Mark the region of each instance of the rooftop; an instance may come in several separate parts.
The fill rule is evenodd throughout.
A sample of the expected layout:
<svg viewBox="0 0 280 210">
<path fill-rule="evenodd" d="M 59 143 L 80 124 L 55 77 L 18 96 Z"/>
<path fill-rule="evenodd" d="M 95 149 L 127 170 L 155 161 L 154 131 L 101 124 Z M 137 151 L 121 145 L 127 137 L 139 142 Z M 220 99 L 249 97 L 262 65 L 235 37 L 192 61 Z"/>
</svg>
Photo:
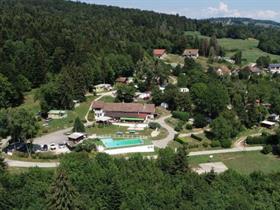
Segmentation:
<svg viewBox="0 0 280 210">
<path fill-rule="evenodd" d="M 146 113 L 154 113 L 155 111 L 155 105 L 153 104 L 149 104 L 131 103 L 107 103 L 100 101 L 94 101 L 92 104 L 92 108 L 95 109 L 103 109 L 104 111 L 111 112 L 129 112 Z"/>
</svg>

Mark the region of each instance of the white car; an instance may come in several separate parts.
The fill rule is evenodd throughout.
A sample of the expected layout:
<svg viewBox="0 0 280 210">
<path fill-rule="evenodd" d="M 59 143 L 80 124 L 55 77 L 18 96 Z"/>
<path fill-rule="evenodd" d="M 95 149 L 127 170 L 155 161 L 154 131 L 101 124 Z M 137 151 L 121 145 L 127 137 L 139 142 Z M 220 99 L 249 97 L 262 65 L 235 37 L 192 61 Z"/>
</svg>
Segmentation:
<svg viewBox="0 0 280 210">
<path fill-rule="evenodd" d="M 51 143 L 50 145 L 50 149 L 51 151 L 56 150 L 56 144 L 55 143 Z"/>
</svg>

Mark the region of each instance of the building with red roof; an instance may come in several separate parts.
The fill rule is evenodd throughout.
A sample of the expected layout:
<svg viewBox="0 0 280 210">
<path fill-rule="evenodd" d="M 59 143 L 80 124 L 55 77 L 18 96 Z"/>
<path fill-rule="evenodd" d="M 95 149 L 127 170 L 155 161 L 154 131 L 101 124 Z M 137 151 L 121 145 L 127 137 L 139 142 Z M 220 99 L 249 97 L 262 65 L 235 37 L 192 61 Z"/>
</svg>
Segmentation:
<svg viewBox="0 0 280 210">
<path fill-rule="evenodd" d="M 153 56 L 159 58 L 163 58 L 166 54 L 166 49 L 154 49 L 153 52 Z"/>
</svg>

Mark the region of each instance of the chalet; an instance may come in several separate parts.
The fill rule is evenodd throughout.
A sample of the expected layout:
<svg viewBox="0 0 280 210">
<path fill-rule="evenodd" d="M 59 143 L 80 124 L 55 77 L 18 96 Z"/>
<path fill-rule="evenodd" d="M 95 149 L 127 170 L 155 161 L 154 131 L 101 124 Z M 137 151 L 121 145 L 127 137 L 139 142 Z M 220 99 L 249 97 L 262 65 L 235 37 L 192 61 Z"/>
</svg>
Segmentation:
<svg viewBox="0 0 280 210">
<path fill-rule="evenodd" d="M 252 63 L 247 66 L 247 67 L 249 71 L 253 74 L 255 74 L 259 75 L 261 73 L 261 69 L 258 67 L 256 63 Z"/>
<path fill-rule="evenodd" d="M 151 92 L 143 92 L 145 93 L 141 93 L 137 94 L 137 98 L 143 100 L 147 100 L 151 98 Z"/>
<path fill-rule="evenodd" d="M 107 91 L 111 91 L 112 90 L 112 86 L 109 84 L 97 84 L 99 85 L 95 85 L 94 88 L 95 92 L 98 93 Z"/>
<path fill-rule="evenodd" d="M 189 93 L 189 88 L 183 87 L 184 88 L 179 88 L 179 91 L 182 93 Z"/>
<path fill-rule="evenodd" d="M 95 117 L 98 122 L 99 117 L 100 118 L 107 117 L 115 121 L 136 122 L 143 122 L 149 119 L 153 119 L 155 114 L 155 105 L 153 104 L 128 103 L 107 103 L 99 101 L 94 101 L 91 106 L 92 111 L 95 113 Z"/>
<path fill-rule="evenodd" d="M 69 141 L 78 142 L 82 140 L 86 137 L 84 133 L 75 132 L 71 134 L 68 136 L 68 139 Z"/>
<path fill-rule="evenodd" d="M 153 51 L 153 55 L 154 57 L 162 59 L 163 58 L 166 56 L 166 50 L 164 49 L 154 49 Z"/>
<path fill-rule="evenodd" d="M 183 53 L 183 56 L 186 57 L 194 59 L 197 59 L 199 56 L 199 49 L 185 49 Z"/>
<path fill-rule="evenodd" d="M 116 79 L 116 83 L 123 84 L 127 84 L 128 82 L 128 78 L 126 77 L 119 77 Z"/>
<path fill-rule="evenodd" d="M 48 118 L 53 119 L 62 119 L 67 117 L 67 112 L 63 110 L 50 110 L 48 113 Z"/>
<path fill-rule="evenodd" d="M 274 114 L 270 114 L 268 117 L 268 120 L 274 122 L 279 122 L 280 118 L 280 116 L 276 114 L 272 113 Z"/>
<path fill-rule="evenodd" d="M 223 65 L 224 66 L 220 66 L 217 70 L 216 68 L 216 74 L 220 76 L 227 75 L 231 75 L 231 71 L 227 66 Z"/>
<path fill-rule="evenodd" d="M 261 122 L 261 126 L 262 126 L 266 128 L 272 128 L 277 124 L 275 122 L 267 121 L 269 120 L 265 120 Z"/>
<path fill-rule="evenodd" d="M 269 71 L 274 74 L 275 73 L 280 73 L 280 63 L 278 64 L 270 64 L 268 68 Z"/>
</svg>

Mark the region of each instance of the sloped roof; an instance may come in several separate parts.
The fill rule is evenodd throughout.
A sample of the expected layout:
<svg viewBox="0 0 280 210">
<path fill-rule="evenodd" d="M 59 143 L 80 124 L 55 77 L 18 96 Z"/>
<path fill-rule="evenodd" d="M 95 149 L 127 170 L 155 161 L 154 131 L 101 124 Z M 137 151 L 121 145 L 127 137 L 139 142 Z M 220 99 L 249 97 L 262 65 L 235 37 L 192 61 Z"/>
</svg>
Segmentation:
<svg viewBox="0 0 280 210">
<path fill-rule="evenodd" d="M 153 104 L 149 104 L 131 103 L 106 103 L 97 101 L 92 103 L 92 108 L 95 109 L 102 109 L 106 112 L 129 112 L 146 113 L 154 113 L 155 111 L 155 105 Z"/>
<path fill-rule="evenodd" d="M 198 54 L 199 50 L 200 49 L 185 49 L 183 53 L 183 55 L 188 56 L 196 56 Z"/>
<path fill-rule="evenodd" d="M 163 55 L 165 52 L 166 54 L 166 50 L 164 49 L 154 49 L 153 52 L 154 57 L 155 56 L 159 56 L 159 57 Z"/>
</svg>

